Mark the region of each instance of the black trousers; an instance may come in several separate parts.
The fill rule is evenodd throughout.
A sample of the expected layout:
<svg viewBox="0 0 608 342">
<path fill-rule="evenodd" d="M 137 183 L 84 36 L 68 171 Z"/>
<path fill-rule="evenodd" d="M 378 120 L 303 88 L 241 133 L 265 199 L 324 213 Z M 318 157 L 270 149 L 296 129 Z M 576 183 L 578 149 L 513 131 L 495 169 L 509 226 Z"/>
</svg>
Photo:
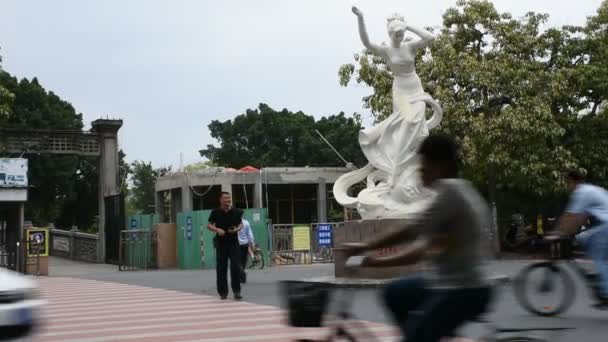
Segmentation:
<svg viewBox="0 0 608 342">
<path fill-rule="evenodd" d="M 245 271 L 247 266 L 247 262 L 249 254 L 249 245 L 247 244 L 245 245 L 241 245 L 240 248 L 240 259 L 242 270 L 242 281 L 246 281 L 246 273 Z"/>
<path fill-rule="evenodd" d="M 228 267 L 228 263 L 230 260 L 230 270 L 231 286 L 233 293 L 241 293 L 241 285 L 240 281 L 241 277 L 241 272 L 240 251 L 238 242 L 227 242 L 223 241 L 216 244 L 216 268 L 217 286 L 218 294 L 221 296 L 228 296 L 228 282 L 227 277 Z"/>
</svg>

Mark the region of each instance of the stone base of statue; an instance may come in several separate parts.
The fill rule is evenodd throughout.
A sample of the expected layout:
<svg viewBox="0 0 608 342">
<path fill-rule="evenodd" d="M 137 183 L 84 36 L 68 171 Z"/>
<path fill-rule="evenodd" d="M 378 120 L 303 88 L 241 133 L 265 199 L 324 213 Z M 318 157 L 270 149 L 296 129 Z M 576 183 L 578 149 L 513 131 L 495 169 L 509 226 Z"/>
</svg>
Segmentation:
<svg viewBox="0 0 608 342">
<path fill-rule="evenodd" d="M 407 266 L 380 268 L 362 268 L 355 270 L 347 270 L 345 266 L 347 257 L 344 250 L 340 249 L 340 245 L 351 242 L 360 242 L 368 240 L 373 237 L 403 228 L 408 225 L 409 220 L 403 219 L 380 219 L 376 220 L 369 220 L 351 221 L 345 222 L 344 227 L 334 230 L 334 243 L 335 247 L 334 252 L 335 278 L 342 278 L 382 279 L 397 278 L 410 274 L 419 268 L 416 266 Z M 376 251 L 378 254 L 387 256 L 396 252 L 403 248 L 403 244 L 383 250 Z"/>
</svg>

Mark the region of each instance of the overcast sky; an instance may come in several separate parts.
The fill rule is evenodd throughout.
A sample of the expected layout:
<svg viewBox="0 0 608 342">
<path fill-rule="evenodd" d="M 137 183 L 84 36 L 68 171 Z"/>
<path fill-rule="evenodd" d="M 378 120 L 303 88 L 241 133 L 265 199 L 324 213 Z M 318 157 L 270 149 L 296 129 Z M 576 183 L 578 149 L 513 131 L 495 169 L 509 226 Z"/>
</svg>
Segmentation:
<svg viewBox="0 0 608 342">
<path fill-rule="evenodd" d="M 337 72 L 340 65 L 351 61 L 353 54 L 363 49 L 357 35 L 355 18 L 349 8 L 354 2 L 365 12 L 372 40 L 380 42 L 386 40 L 385 17 L 394 12 L 401 12 L 410 23 L 426 26 L 440 25 L 442 11 L 455 4 L 455 0 L 398 1 L 394 0 L 190 0 L 104 0 L 94 1 L 72 0 L 0 0 L 0 45 L 4 69 L 17 77 L 37 77 L 46 90 L 52 90 L 84 114 L 85 124 L 99 117 L 123 118 L 125 122 L 120 135 L 120 143 L 129 160 L 151 160 L 155 166 L 178 165 L 181 152 L 186 164 L 202 160 L 196 151 L 213 142 L 206 127 L 212 119 L 227 120 L 263 102 L 277 109 L 301 110 L 316 117 L 338 113 L 363 112 L 360 98 L 370 90 L 354 86 L 343 88 L 339 86 Z M 521 16 L 529 11 L 550 13 L 550 26 L 581 23 L 599 7 L 601 0 L 495 0 L 497 8 Z"/>
</svg>

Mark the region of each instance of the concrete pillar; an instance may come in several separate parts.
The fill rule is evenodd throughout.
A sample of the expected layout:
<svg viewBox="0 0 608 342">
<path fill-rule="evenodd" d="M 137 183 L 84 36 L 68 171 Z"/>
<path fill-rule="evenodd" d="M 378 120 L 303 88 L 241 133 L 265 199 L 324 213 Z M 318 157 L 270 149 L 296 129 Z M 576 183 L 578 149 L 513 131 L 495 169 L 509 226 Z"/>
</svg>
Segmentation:
<svg viewBox="0 0 608 342">
<path fill-rule="evenodd" d="M 172 189 L 171 192 L 171 223 L 176 223 L 177 221 L 177 213 L 181 212 L 182 210 L 182 206 L 181 193 L 180 189 Z"/>
<path fill-rule="evenodd" d="M 318 223 L 327 223 L 327 188 L 325 180 L 320 180 L 317 186 L 317 219 Z"/>
<path fill-rule="evenodd" d="M 122 126 L 122 120 L 108 120 L 100 119 L 92 122 L 92 131 L 96 132 L 99 136 L 100 155 L 99 162 L 99 217 L 98 240 L 98 262 L 105 262 L 106 241 L 105 234 L 105 198 L 111 196 L 120 195 L 120 190 L 118 144 L 118 131 Z"/>
<path fill-rule="evenodd" d="M 166 223 L 165 220 L 165 199 L 164 192 L 156 192 L 155 195 L 155 211 L 156 215 L 158 215 L 160 223 Z"/>
<path fill-rule="evenodd" d="M 182 186 L 181 191 L 181 200 L 182 204 L 181 206 L 182 212 L 191 211 L 193 208 L 193 196 L 192 189 L 187 184 L 186 186 Z"/>
<path fill-rule="evenodd" d="M 253 208 L 260 209 L 258 208 L 263 208 L 263 189 L 261 179 L 254 184 L 253 199 Z"/>
<path fill-rule="evenodd" d="M 19 234 L 19 241 L 24 241 L 25 237 L 25 226 L 24 228 L 25 223 L 24 219 L 25 209 L 25 204 L 22 202 L 18 204 L 18 214 Z"/>
<path fill-rule="evenodd" d="M 232 183 L 228 182 L 222 182 L 221 184 L 221 188 L 222 192 L 227 192 L 231 194 L 232 194 Z"/>
</svg>

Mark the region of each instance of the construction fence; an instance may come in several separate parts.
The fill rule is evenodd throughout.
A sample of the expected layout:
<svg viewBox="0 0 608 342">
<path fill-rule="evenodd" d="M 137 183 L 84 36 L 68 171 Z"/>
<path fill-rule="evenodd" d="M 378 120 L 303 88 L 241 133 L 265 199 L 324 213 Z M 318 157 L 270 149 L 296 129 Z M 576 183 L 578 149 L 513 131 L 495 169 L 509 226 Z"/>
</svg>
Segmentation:
<svg viewBox="0 0 608 342">
<path fill-rule="evenodd" d="M 336 230 L 344 228 L 344 223 L 341 222 L 337 223 L 288 224 L 276 224 L 271 226 L 269 234 L 272 242 L 270 257 L 272 265 L 308 264 L 319 263 L 333 263 L 334 259 L 333 252 L 334 243 L 333 236 Z"/>
</svg>

